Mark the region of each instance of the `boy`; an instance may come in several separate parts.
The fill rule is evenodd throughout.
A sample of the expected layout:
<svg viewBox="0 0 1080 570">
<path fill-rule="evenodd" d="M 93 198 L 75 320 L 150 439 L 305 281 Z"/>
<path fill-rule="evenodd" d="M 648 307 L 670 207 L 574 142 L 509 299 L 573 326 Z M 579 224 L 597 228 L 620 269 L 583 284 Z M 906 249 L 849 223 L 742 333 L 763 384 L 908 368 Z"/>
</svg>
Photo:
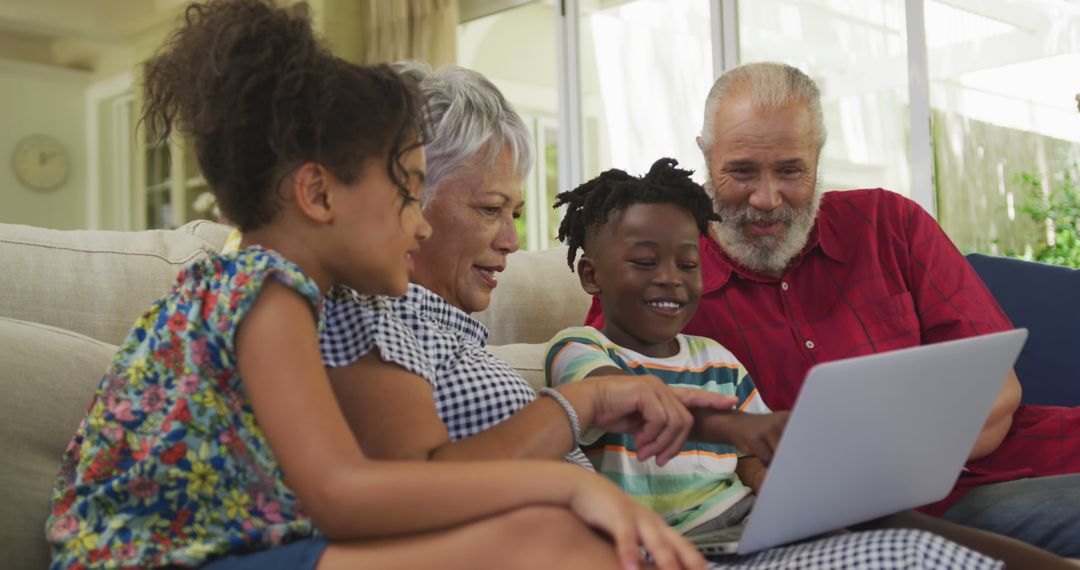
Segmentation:
<svg viewBox="0 0 1080 570">
<path fill-rule="evenodd" d="M 653 461 L 639 462 L 631 436 L 591 431 L 584 435 L 586 450 L 598 470 L 666 518 L 673 527 L 691 535 L 740 522 L 753 504 L 752 488 L 758 488 L 766 472 L 759 458 L 739 455 L 735 445 L 768 461 L 788 414 L 771 414 L 733 354 L 711 339 L 678 334 L 695 312 L 702 291 L 698 239 L 710 220 L 717 219 L 707 195 L 672 159 L 662 159 L 641 179 L 613 169 L 574 190 L 560 194 L 556 205 L 569 205 L 558 236 L 568 244 L 571 269 L 579 247 L 584 252 L 576 267 L 584 290 L 599 297 L 607 317 L 603 330 L 577 326 L 562 331 L 550 342 L 545 365 L 547 383 L 555 385 L 578 381 L 594 374 L 653 374 L 669 385 L 691 387 L 739 396 L 739 411 L 699 413 L 693 438 L 712 443 L 687 443 L 682 452 L 661 468 Z M 709 431 L 726 437 L 708 437 Z"/>
</svg>

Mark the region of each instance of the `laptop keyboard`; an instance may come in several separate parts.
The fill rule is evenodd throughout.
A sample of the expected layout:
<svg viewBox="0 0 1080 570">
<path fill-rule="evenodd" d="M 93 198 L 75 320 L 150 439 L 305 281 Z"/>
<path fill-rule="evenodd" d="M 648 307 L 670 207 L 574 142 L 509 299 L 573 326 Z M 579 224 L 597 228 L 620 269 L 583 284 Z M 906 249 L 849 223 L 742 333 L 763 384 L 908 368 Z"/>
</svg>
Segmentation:
<svg viewBox="0 0 1080 570">
<path fill-rule="evenodd" d="M 688 535 L 685 537 L 695 544 L 699 544 L 736 541 L 740 538 L 745 529 L 745 525 L 740 524 L 693 535 Z"/>
</svg>

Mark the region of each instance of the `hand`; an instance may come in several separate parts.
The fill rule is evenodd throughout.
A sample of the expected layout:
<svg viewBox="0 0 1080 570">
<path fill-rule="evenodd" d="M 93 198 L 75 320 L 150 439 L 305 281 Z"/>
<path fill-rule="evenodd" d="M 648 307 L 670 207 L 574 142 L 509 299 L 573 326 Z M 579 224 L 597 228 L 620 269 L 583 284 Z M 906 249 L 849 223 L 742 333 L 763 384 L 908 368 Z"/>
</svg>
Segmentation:
<svg viewBox="0 0 1080 570">
<path fill-rule="evenodd" d="M 686 408 L 698 408 L 720 410 L 722 411 L 731 410 L 738 405 L 739 401 L 738 397 L 721 394 L 697 388 L 677 387 L 671 387 L 673 391 Z"/>
<path fill-rule="evenodd" d="M 768 471 L 768 468 L 762 467 L 754 473 L 752 479 L 749 483 L 749 486 L 756 492 L 760 492 L 761 489 Z"/>
<path fill-rule="evenodd" d="M 766 465 L 770 463 L 777 447 L 789 416 L 789 411 L 764 414 L 732 413 L 726 430 L 728 442 L 746 453 L 754 455 Z"/>
<path fill-rule="evenodd" d="M 625 569 L 639 569 L 641 564 L 640 546 L 649 552 L 655 568 L 666 570 L 689 569 L 704 569 L 707 563 L 694 546 L 649 509 L 636 502 L 611 482 L 593 473 L 582 472 L 582 481 L 573 491 L 568 505 L 571 511 L 587 524 L 604 532 L 612 539 L 621 567 Z"/>
<path fill-rule="evenodd" d="M 644 461 L 654 457 L 658 465 L 663 465 L 681 450 L 693 425 L 693 417 L 673 390 L 656 377 L 649 375 L 640 376 L 621 374 L 591 376 L 582 381 L 562 387 L 567 397 L 571 399 L 571 392 L 577 390 L 588 391 L 587 416 L 583 416 L 583 424 L 592 426 L 608 432 L 629 434 L 633 436 L 639 460 Z"/>
</svg>

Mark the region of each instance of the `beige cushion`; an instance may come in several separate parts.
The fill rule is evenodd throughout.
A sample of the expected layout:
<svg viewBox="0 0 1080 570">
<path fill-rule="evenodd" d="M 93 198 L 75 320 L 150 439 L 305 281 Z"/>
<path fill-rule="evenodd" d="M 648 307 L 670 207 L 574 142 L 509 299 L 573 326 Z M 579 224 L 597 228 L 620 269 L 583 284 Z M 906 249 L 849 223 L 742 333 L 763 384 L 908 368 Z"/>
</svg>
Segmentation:
<svg viewBox="0 0 1080 570">
<path fill-rule="evenodd" d="M 175 230 L 157 230 L 136 232 L 84 231 L 62 231 L 0 223 L 0 258 L 4 266 L 0 274 L 0 316 L 47 324 L 80 333 L 105 342 L 119 344 L 135 321 L 152 301 L 167 292 L 181 267 L 209 252 L 219 251 L 231 228 L 208 221 L 196 221 Z"/>
<path fill-rule="evenodd" d="M 50 493 L 62 453 L 84 414 L 116 347 L 69 331 L 43 325 L 0 317 L 0 454 L 4 465 L 0 472 L 0 501 L 4 515 L 0 519 L 0 547 L 6 568 L 39 570 L 48 566 L 48 555 L 44 532 L 44 523 L 49 509 Z"/>
<path fill-rule="evenodd" d="M 509 364 L 527 380 L 535 390 L 545 385 L 543 361 L 546 353 L 546 343 L 529 344 L 525 343 L 513 344 L 487 347 L 488 352 L 500 358 Z"/>
<path fill-rule="evenodd" d="M 508 256 L 507 269 L 499 275 L 499 285 L 495 289 L 489 309 L 472 315 L 490 328 L 489 345 L 547 342 L 554 334 L 567 327 L 583 324 L 592 297 L 582 290 L 576 274 L 570 271 L 566 260 L 567 250 L 564 246 L 540 251 L 521 251 Z"/>
</svg>

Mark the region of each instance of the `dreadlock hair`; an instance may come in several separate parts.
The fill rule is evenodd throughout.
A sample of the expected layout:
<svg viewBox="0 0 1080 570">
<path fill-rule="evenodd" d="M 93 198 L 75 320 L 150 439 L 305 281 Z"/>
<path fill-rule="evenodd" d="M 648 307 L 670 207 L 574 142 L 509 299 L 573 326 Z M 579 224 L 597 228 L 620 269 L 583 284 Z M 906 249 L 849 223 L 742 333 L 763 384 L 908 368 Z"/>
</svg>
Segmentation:
<svg viewBox="0 0 1080 570">
<path fill-rule="evenodd" d="M 606 223 L 614 212 L 621 211 L 635 204 L 674 204 L 683 208 L 694 217 L 699 232 L 706 232 L 709 221 L 719 221 L 721 217 L 713 210 L 713 203 L 703 188 L 691 179 L 692 171 L 677 168 L 677 161 L 670 158 L 661 158 L 654 163 L 646 175 L 639 177 L 632 176 L 619 169 L 610 169 L 572 190 L 560 193 L 556 196 L 555 209 L 565 204 L 568 208 L 559 228 L 558 239 L 568 246 L 568 264 L 573 272 L 577 249 L 585 250 L 587 237 Z"/>
</svg>

